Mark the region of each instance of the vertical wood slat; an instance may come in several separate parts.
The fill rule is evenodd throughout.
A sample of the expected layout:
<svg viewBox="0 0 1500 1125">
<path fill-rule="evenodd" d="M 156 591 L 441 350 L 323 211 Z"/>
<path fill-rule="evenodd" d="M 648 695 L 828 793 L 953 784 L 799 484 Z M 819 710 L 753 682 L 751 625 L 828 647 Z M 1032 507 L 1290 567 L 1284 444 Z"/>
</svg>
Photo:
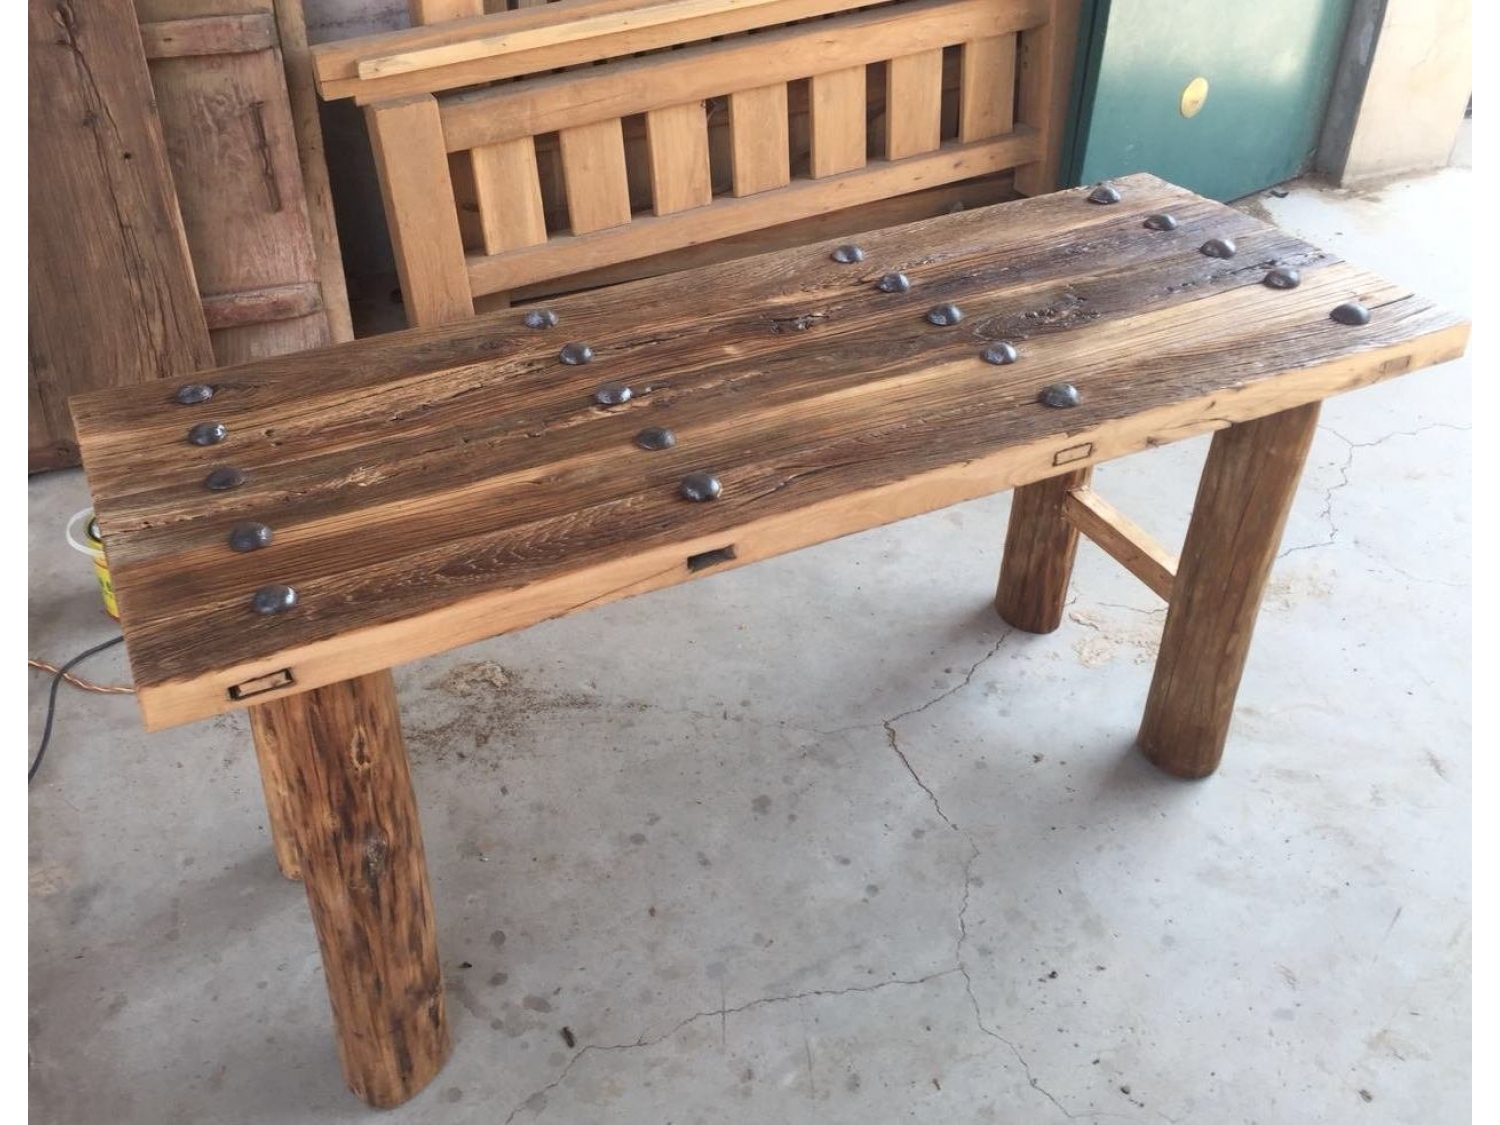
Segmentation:
<svg viewBox="0 0 1500 1125">
<path fill-rule="evenodd" d="M 1010 133 L 1014 125 L 1017 36 L 1013 33 L 969 41 L 962 45 L 959 110 L 959 140 L 965 144 Z"/>
<path fill-rule="evenodd" d="M 471 149 L 476 198 L 482 230 L 484 252 L 491 255 L 547 241 L 547 234 L 534 139 L 527 137 Z"/>
<path fill-rule="evenodd" d="M 941 48 L 889 60 L 886 67 L 886 158 L 893 160 L 934 151 L 940 147 L 943 73 L 943 52 Z"/>
<path fill-rule="evenodd" d="M 1033 195 L 1049 192 L 1058 188 L 1063 138 L 1069 107 L 1071 83 L 1080 17 L 1080 0 L 1051 0 L 1049 18 L 1043 26 L 1021 33 L 1019 44 L 1019 79 L 1017 90 L 1016 121 L 1038 129 L 1044 155 L 1037 162 L 1019 167 L 1015 174 L 1015 188 L 1024 194 Z"/>
<path fill-rule="evenodd" d="M 559 130 L 559 138 L 571 230 L 575 235 L 629 223 L 631 215 L 621 119 L 613 118 L 602 122 Z"/>
<path fill-rule="evenodd" d="M 740 197 L 785 186 L 790 183 L 787 86 L 783 83 L 730 94 L 729 117 L 733 195 Z"/>
<path fill-rule="evenodd" d="M 654 214 L 664 215 L 706 205 L 713 201 L 709 157 L 707 120 L 702 101 L 693 102 L 646 112 L 646 124 Z"/>
<path fill-rule="evenodd" d="M 866 75 L 864 65 L 811 76 L 809 83 L 811 141 L 810 146 L 810 170 L 814 179 L 862 168 L 866 161 Z"/>
<path fill-rule="evenodd" d="M 444 144 L 437 101 L 432 95 L 420 95 L 367 105 L 366 116 L 409 325 L 414 327 L 454 322 L 474 315 L 453 185 Z"/>
</svg>

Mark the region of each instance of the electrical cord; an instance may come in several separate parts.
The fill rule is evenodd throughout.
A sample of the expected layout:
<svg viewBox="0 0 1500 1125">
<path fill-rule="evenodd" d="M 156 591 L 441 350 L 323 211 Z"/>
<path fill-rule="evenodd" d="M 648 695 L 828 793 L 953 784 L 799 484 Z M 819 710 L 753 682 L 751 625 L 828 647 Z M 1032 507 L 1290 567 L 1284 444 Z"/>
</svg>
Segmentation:
<svg viewBox="0 0 1500 1125">
<path fill-rule="evenodd" d="M 35 777 L 50 741 L 54 721 L 58 691 L 65 678 L 72 669 L 90 657 L 122 642 L 124 638 L 122 634 L 86 650 L 70 659 L 54 672 L 50 690 L 47 710 L 39 746 L 28 771 L 28 784 Z"/>
<path fill-rule="evenodd" d="M 130 685 L 112 685 L 100 684 L 68 672 L 63 672 L 58 665 L 33 657 L 28 657 L 27 663 L 29 667 L 54 674 L 62 674 L 64 679 L 69 685 L 84 691 L 102 694 L 134 694 L 136 689 Z"/>
</svg>

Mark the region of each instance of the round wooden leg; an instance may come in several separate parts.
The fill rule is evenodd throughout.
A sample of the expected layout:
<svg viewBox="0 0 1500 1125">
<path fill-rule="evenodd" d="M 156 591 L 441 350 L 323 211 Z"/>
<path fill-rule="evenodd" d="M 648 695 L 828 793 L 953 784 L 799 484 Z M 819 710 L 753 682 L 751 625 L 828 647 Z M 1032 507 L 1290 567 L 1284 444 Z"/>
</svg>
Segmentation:
<svg viewBox="0 0 1500 1125">
<path fill-rule="evenodd" d="M 387 670 L 259 705 L 262 725 L 283 769 L 293 809 L 293 834 L 322 955 L 346 1081 L 357 1095 L 378 1108 L 402 1104 L 428 1084 L 445 1062 L 450 1048 L 434 920 L 418 818 L 401 731 L 392 677 Z"/>
<path fill-rule="evenodd" d="M 1186 779 L 1208 776 L 1220 763 L 1261 600 L 1320 413 L 1316 403 L 1220 430 L 1215 436 L 1204 469 L 1170 601 L 1161 645 L 1138 739 L 1139 748 L 1161 769 Z"/>
<path fill-rule="evenodd" d="M 995 602 L 999 614 L 1010 625 L 1030 633 L 1050 633 L 1060 626 L 1077 548 L 1078 532 L 1063 516 L 1063 502 L 1070 491 L 1089 484 L 1092 468 L 1084 468 L 1015 489 Z"/>
</svg>

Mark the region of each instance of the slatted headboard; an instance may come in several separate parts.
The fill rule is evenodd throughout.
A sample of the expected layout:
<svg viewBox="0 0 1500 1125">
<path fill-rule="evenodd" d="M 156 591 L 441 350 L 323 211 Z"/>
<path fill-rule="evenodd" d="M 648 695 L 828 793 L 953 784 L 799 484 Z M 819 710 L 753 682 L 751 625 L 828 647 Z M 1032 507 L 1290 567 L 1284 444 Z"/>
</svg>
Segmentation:
<svg viewBox="0 0 1500 1125">
<path fill-rule="evenodd" d="M 418 326 L 473 316 L 475 303 L 556 279 L 1012 168 L 1023 194 L 1052 188 L 1071 53 L 1073 0 L 903 0 L 695 41 L 646 40 L 657 48 L 555 72 L 521 73 L 478 89 L 421 89 L 523 66 L 505 48 L 536 51 L 524 26 L 506 35 L 491 30 L 503 21 L 526 20 L 532 29 L 576 25 L 601 0 L 566 0 L 545 8 L 501 13 L 442 25 L 449 39 L 401 52 L 384 43 L 321 69 L 322 88 L 363 96 L 409 321 Z M 684 15 L 680 40 L 709 12 L 785 18 L 789 0 L 661 0 L 619 11 L 652 29 L 642 12 L 674 8 Z M 402 86 L 416 91 L 381 98 L 380 91 Z"/>
</svg>

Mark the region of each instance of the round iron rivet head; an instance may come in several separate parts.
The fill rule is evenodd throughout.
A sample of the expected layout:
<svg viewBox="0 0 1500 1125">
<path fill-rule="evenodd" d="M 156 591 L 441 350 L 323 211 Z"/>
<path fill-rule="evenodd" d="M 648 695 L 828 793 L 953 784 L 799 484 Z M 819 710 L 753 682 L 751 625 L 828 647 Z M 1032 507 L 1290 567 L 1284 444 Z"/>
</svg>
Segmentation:
<svg viewBox="0 0 1500 1125">
<path fill-rule="evenodd" d="M 939 326 L 954 326 L 962 320 L 963 314 L 957 305 L 950 302 L 937 305 L 927 311 L 925 318 L 929 323 Z"/>
<path fill-rule="evenodd" d="M 911 285 L 910 281 L 904 273 L 894 272 L 883 275 L 874 285 L 877 290 L 884 293 L 903 293 L 909 290 Z"/>
<path fill-rule="evenodd" d="M 297 605 L 297 594 L 293 588 L 284 584 L 272 584 L 259 588 L 252 597 L 251 604 L 256 613 L 266 615 L 279 614 Z"/>
<path fill-rule="evenodd" d="M 685 499 L 696 502 L 710 501 L 719 497 L 722 490 L 720 481 L 709 472 L 694 472 L 683 478 L 679 487 L 679 494 Z"/>
<path fill-rule="evenodd" d="M 565 345 L 559 352 L 559 360 L 566 365 L 582 365 L 590 362 L 594 359 L 594 354 L 590 346 L 584 343 L 571 342 Z"/>
<path fill-rule="evenodd" d="M 222 422 L 202 422 L 192 427 L 188 432 L 188 441 L 194 445 L 203 446 L 215 445 L 225 440 L 228 434 L 227 428 Z"/>
<path fill-rule="evenodd" d="M 1149 230 L 1163 232 L 1172 231 L 1177 228 L 1178 222 L 1173 215 L 1166 213 L 1148 215 L 1142 226 Z"/>
<path fill-rule="evenodd" d="M 1331 319 L 1341 324 L 1352 326 L 1363 326 L 1370 323 L 1371 315 L 1370 310 L 1359 302 L 1349 302 L 1340 305 L 1333 309 L 1330 314 Z"/>
<path fill-rule="evenodd" d="M 1038 397 L 1038 401 L 1049 407 L 1058 408 L 1067 408 L 1076 407 L 1080 401 L 1079 391 L 1072 384 L 1063 382 L 1051 384 L 1043 388 Z"/>
<path fill-rule="evenodd" d="M 1301 282 L 1300 271 L 1291 267 L 1279 266 L 1270 270 L 1263 279 L 1263 284 L 1270 288 L 1281 290 L 1288 290 L 1297 288 Z"/>
<path fill-rule="evenodd" d="M 986 347 L 980 354 L 980 358 L 987 363 L 995 365 L 1008 365 L 1016 362 L 1019 357 L 1015 347 L 1007 342 L 1000 342 Z"/>
<path fill-rule="evenodd" d="M 212 386 L 201 383 L 190 383 L 178 387 L 174 397 L 177 402 L 184 405 L 198 404 L 207 401 L 213 397 L 214 391 Z"/>
<path fill-rule="evenodd" d="M 1215 237 L 1204 242 L 1200 248 L 1201 253 L 1212 258 L 1227 259 L 1234 257 L 1237 249 L 1236 245 L 1232 239 Z"/>
<path fill-rule="evenodd" d="M 842 264 L 852 264 L 862 262 L 866 256 L 863 249 L 857 245 L 851 244 L 846 244 L 838 247 L 832 252 L 831 257 L 835 262 Z"/>
<path fill-rule="evenodd" d="M 634 438 L 634 443 L 641 449 L 649 451 L 658 451 L 672 448 L 676 443 L 675 435 L 672 430 L 662 427 L 649 427 L 640 431 Z"/>
<path fill-rule="evenodd" d="M 592 398 L 596 404 L 607 406 L 621 405 L 629 401 L 633 396 L 632 390 L 629 386 L 618 383 L 606 383 L 597 388 Z"/>
<path fill-rule="evenodd" d="M 556 313 L 549 309 L 535 309 L 527 311 L 522 320 L 526 327 L 537 330 L 554 328 L 558 323 L 558 318 Z"/>
<path fill-rule="evenodd" d="M 212 469 L 206 476 L 204 480 L 204 487 L 210 490 L 219 491 L 233 489 L 243 484 L 246 478 L 246 474 L 238 468 L 227 466 L 223 466 Z"/>
<path fill-rule="evenodd" d="M 1116 204 L 1122 199 L 1121 194 L 1113 185 L 1102 183 L 1095 187 L 1088 197 L 1088 201 L 1095 204 L 1104 205 Z"/>
<path fill-rule="evenodd" d="M 231 530 L 228 537 L 229 546 L 236 552 L 250 552 L 270 545 L 273 539 L 272 529 L 267 524 L 256 522 L 242 522 L 235 525 Z"/>
</svg>

